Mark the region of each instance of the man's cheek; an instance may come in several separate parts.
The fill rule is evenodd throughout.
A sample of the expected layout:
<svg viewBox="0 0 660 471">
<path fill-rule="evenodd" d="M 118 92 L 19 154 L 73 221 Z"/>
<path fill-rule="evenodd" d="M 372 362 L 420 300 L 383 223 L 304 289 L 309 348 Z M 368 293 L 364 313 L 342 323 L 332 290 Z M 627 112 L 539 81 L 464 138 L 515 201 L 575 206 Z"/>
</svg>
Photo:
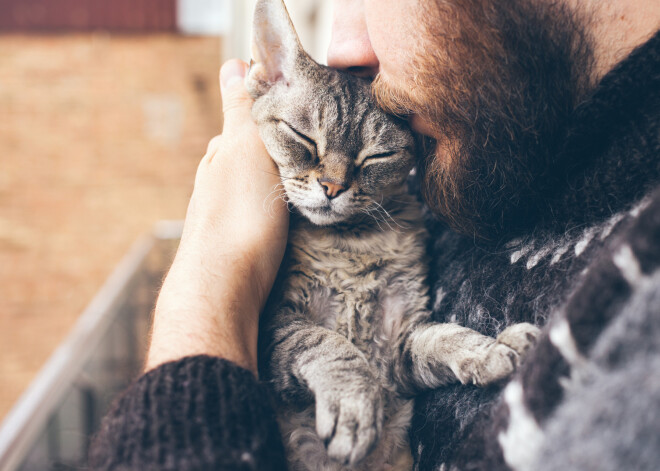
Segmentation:
<svg viewBox="0 0 660 471">
<path fill-rule="evenodd" d="M 412 115 L 409 120 L 410 125 L 411 129 L 419 134 L 438 140 L 442 137 L 438 135 L 436 127 L 429 121 L 423 118 L 419 115 Z"/>
<path fill-rule="evenodd" d="M 381 64 L 381 70 L 385 69 L 392 78 L 396 78 L 397 74 L 410 66 L 410 51 L 419 28 L 420 22 L 414 11 L 417 0 L 366 0 L 364 5 L 366 24 L 372 47 Z"/>
</svg>

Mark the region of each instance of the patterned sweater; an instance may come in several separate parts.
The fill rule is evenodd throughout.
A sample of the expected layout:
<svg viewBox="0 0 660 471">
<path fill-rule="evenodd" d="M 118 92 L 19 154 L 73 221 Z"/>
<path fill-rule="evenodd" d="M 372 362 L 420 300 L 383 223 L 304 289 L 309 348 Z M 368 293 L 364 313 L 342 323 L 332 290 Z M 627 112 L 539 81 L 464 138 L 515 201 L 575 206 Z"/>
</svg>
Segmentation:
<svg viewBox="0 0 660 471">
<path fill-rule="evenodd" d="M 410 434 L 416 470 L 479 470 L 660 469 L 660 379 L 652 374 L 660 369 L 660 34 L 655 35 L 602 80 L 594 94 L 578 108 L 558 162 L 563 162 L 563 173 L 545 204 L 514 238 L 489 245 L 458 235 L 431 218 L 433 310 L 435 321 L 455 322 L 493 336 L 511 324 L 524 321 L 546 326 L 538 345 L 509 383 L 480 388 L 459 385 L 444 387 L 417 397 Z M 134 383 L 112 407 L 91 450 L 91 469 L 126 470 L 286 469 L 283 448 L 266 391 L 250 374 L 222 359 L 192 357 L 159 367 Z"/>
</svg>

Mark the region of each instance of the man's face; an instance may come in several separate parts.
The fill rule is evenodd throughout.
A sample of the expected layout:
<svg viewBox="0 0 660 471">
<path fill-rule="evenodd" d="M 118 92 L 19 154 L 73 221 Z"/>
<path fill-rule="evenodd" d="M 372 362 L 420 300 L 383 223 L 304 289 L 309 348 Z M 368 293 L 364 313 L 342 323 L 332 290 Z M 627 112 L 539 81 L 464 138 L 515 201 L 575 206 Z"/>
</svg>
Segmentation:
<svg viewBox="0 0 660 471">
<path fill-rule="evenodd" d="M 522 224 L 540 204 L 540 199 L 557 177 L 559 144 L 564 137 L 571 112 L 588 84 L 590 75 L 588 43 L 580 22 L 574 14 L 554 0 L 421 0 L 336 0 L 332 42 L 328 54 L 328 65 L 375 78 L 373 91 L 381 106 L 390 112 L 409 117 L 412 128 L 423 136 L 428 153 L 419 163 L 425 197 L 432 209 L 456 229 L 478 237 L 493 238 Z"/>
<path fill-rule="evenodd" d="M 411 54 L 418 45 L 422 26 L 421 17 L 423 11 L 418 0 L 335 0 L 335 6 L 332 39 L 328 52 L 328 64 L 332 67 L 349 71 L 358 75 L 374 77 L 379 74 L 393 83 L 405 84 L 408 78 L 406 72 L 411 64 Z"/>
</svg>

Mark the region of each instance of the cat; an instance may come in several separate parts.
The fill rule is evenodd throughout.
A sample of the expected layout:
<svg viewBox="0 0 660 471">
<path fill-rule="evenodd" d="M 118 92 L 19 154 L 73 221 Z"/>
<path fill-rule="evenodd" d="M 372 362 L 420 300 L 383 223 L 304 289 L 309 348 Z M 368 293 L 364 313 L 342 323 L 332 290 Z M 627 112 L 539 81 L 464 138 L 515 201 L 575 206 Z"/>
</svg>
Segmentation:
<svg viewBox="0 0 660 471">
<path fill-rule="evenodd" d="M 508 377 L 535 341 L 539 329 L 529 324 L 518 324 L 503 330 L 496 340 L 456 324 L 430 323 L 426 254 L 427 234 L 423 223 L 420 203 L 406 191 L 405 182 L 415 163 L 415 141 L 404 120 L 381 112 L 372 101 L 369 81 L 319 65 L 304 53 L 282 0 L 258 0 L 255 11 L 251 65 L 245 81 L 254 102 L 252 114 L 266 148 L 279 169 L 285 198 L 294 210 L 287 253 L 276 285 L 263 316 L 260 334 L 260 373 L 273 389 L 278 405 L 278 417 L 291 470 L 411 470 L 412 459 L 407 438 L 414 394 L 454 382 L 483 385 Z"/>
</svg>

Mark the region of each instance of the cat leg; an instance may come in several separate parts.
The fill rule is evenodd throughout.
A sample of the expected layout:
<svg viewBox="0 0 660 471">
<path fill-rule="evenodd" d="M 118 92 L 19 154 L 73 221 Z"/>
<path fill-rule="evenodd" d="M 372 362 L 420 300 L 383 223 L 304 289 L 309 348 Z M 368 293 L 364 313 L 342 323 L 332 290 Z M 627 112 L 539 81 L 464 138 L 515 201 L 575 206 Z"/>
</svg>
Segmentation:
<svg viewBox="0 0 660 471">
<path fill-rule="evenodd" d="M 302 320 L 285 323 L 274 331 L 274 344 L 271 357 L 271 368 L 274 388 L 285 399 L 288 395 L 293 399 L 305 391 L 313 393 L 315 401 L 316 432 L 326 445 L 328 455 L 343 465 L 353 466 L 365 457 L 376 443 L 381 431 L 383 422 L 383 401 L 381 387 L 362 352 L 345 338 L 334 332 Z"/>
<path fill-rule="evenodd" d="M 417 324 L 399 344 L 400 354 L 393 366 L 394 375 L 402 390 L 411 393 L 421 390 L 434 388 L 457 381 L 463 384 L 473 384 L 481 386 L 506 378 L 515 370 L 528 350 L 534 345 L 540 330 L 536 327 L 527 323 L 516 324 L 507 328 L 495 339 L 481 334 L 471 329 L 455 324 Z"/>
</svg>

